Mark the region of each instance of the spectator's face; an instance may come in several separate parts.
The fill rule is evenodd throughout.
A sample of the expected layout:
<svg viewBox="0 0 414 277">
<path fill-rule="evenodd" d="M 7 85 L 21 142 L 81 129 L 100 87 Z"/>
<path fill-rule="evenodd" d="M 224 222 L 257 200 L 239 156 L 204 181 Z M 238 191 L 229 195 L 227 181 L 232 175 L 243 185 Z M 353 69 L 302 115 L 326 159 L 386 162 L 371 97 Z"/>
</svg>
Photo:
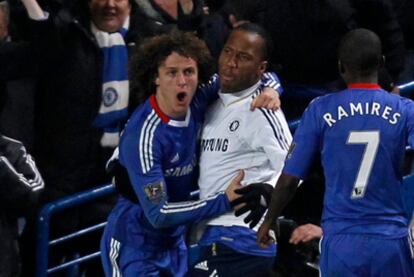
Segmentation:
<svg viewBox="0 0 414 277">
<path fill-rule="evenodd" d="M 219 67 L 220 83 L 222 91 L 226 93 L 236 92 L 247 88 L 255 84 L 260 78 L 263 72 L 265 71 L 267 62 L 262 60 L 262 45 L 264 41 L 259 35 L 245 31 L 237 30 L 232 32 L 222 50 L 219 59 Z"/>
<path fill-rule="evenodd" d="M 8 29 L 6 20 L 6 16 L 5 12 L 1 9 L 0 10 L 0 41 L 6 39 L 6 38 L 8 35 Z"/>
<path fill-rule="evenodd" d="M 191 58 L 182 56 L 173 51 L 158 68 L 158 75 L 155 80 L 156 88 L 156 97 L 158 105 L 165 114 L 175 118 L 183 116 L 186 114 L 198 84 L 198 70 L 196 61 Z"/>
<path fill-rule="evenodd" d="M 128 0 L 90 0 L 89 5 L 91 13 L 92 20 L 97 27 L 99 29 L 106 32 L 115 32 L 120 29 L 123 25 L 125 20 L 130 14 L 131 7 Z"/>
</svg>

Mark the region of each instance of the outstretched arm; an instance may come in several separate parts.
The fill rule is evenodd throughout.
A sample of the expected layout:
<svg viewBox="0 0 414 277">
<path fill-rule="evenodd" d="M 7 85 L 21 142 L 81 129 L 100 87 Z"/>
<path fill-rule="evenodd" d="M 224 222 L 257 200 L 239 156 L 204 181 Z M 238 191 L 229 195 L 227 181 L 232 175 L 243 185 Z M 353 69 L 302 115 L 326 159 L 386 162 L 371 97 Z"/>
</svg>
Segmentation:
<svg viewBox="0 0 414 277">
<path fill-rule="evenodd" d="M 269 235 L 269 231 L 271 226 L 275 225 L 277 219 L 285 207 L 293 197 L 295 193 L 300 180 L 299 178 L 283 173 L 279 178 L 275 189 L 273 190 L 271 202 L 269 206 L 268 212 L 263 223 L 259 229 L 257 235 L 257 241 L 261 247 L 268 247 L 272 241 L 271 237 Z"/>
<path fill-rule="evenodd" d="M 154 228 L 166 228 L 194 222 L 219 215 L 232 210 L 229 202 L 239 196 L 233 191 L 241 187 L 240 183 L 243 178 L 244 172 L 239 173 L 232 181 L 226 190 L 196 201 L 184 201 L 176 200 L 173 202 L 172 192 L 167 190 L 167 181 L 177 178 L 182 182 L 191 182 L 191 164 L 188 165 L 186 170 L 182 177 L 170 175 L 175 172 L 166 170 L 163 167 L 162 162 L 165 158 L 163 150 L 166 147 L 156 138 L 151 138 L 145 137 L 141 139 L 133 132 L 129 133 L 127 130 L 120 144 L 120 162 L 126 168 L 133 191 L 148 220 Z M 186 194 L 185 190 L 179 199 L 185 200 Z M 186 190 L 186 184 L 183 184 L 183 189 Z M 143 130 L 145 136 L 145 125 Z"/>
</svg>

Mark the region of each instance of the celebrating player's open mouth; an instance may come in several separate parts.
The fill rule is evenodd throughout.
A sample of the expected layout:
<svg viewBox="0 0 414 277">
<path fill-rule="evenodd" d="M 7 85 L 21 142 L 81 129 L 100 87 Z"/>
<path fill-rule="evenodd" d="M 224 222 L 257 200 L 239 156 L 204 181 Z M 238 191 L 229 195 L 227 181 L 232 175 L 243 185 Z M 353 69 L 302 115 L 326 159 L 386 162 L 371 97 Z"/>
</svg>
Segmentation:
<svg viewBox="0 0 414 277">
<path fill-rule="evenodd" d="M 188 98 L 188 94 L 185 92 L 180 92 L 177 94 L 177 98 L 179 105 L 185 105 L 187 101 L 186 101 Z"/>
</svg>

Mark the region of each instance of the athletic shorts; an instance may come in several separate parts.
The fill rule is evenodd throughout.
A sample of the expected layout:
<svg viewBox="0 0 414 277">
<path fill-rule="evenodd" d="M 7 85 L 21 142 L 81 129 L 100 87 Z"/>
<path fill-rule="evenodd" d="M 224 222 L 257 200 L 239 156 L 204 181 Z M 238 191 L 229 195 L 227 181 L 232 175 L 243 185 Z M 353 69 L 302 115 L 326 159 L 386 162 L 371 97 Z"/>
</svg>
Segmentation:
<svg viewBox="0 0 414 277">
<path fill-rule="evenodd" d="M 220 243 L 214 243 L 207 246 L 200 246 L 197 262 L 190 268 L 187 277 L 224 277 L 231 276 L 254 277 L 268 276 L 272 269 L 275 259 L 274 257 L 269 257 L 249 255 L 242 253 L 240 253 Z"/>
<path fill-rule="evenodd" d="M 411 243 L 408 237 L 396 239 L 387 239 L 374 236 L 359 234 L 339 234 L 324 236 L 321 241 L 321 249 L 320 268 L 322 277 L 358 277 L 362 276 L 383 277 L 414 277 L 414 266 L 413 251 Z"/>
<path fill-rule="evenodd" d="M 105 274 L 106 277 L 135 277 L 170 276 L 179 277 L 184 276 L 188 268 L 187 263 L 187 249 L 183 241 L 174 247 L 154 249 L 146 249 L 143 247 L 139 249 L 123 244 L 104 232 L 101 242 L 101 258 Z"/>
</svg>

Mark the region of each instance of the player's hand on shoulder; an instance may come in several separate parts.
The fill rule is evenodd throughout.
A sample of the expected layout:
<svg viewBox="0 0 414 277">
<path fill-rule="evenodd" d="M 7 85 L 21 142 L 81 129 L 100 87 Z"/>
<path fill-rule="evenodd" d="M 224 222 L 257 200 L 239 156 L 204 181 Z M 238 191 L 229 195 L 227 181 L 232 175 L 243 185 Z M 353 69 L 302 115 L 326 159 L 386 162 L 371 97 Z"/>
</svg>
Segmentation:
<svg viewBox="0 0 414 277">
<path fill-rule="evenodd" d="M 251 108 L 250 106 L 251 111 L 252 111 L 257 108 L 264 108 L 270 110 L 274 110 L 274 111 L 280 108 L 281 104 L 279 93 L 274 89 L 270 87 L 264 87 L 262 92 L 254 98 L 252 102 L 251 103 Z"/>
</svg>

